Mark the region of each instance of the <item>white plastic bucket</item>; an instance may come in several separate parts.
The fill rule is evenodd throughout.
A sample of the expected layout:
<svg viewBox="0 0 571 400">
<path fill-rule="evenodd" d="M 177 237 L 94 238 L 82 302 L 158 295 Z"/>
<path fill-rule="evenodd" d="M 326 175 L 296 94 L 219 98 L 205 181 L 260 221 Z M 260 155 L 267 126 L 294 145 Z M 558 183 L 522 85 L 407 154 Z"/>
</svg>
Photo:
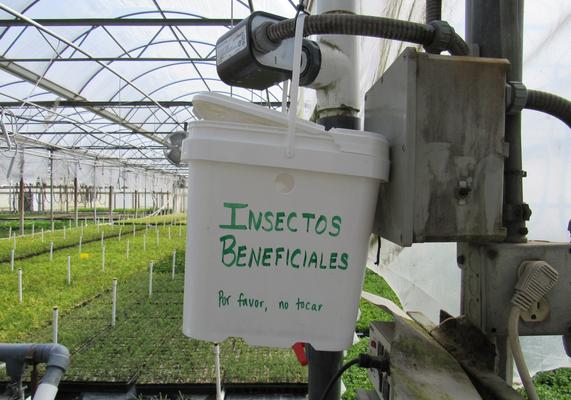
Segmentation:
<svg viewBox="0 0 571 400">
<path fill-rule="evenodd" d="M 345 130 L 323 131 L 321 127 L 307 126 L 296 133 L 295 157 L 285 157 L 284 146 L 287 131 L 284 127 L 209 121 L 191 122 L 189 138 L 183 144 L 182 160 L 189 162 L 188 237 L 186 261 L 183 332 L 190 337 L 218 342 L 230 336 L 241 337 L 251 344 L 286 348 L 297 342 L 309 342 L 318 350 L 341 350 L 351 346 L 363 278 L 379 183 L 388 179 L 388 144 L 379 134 Z M 259 112 L 254 106 L 248 105 L 250 113 Z M 207 98 L 201 100 L 215 102 L 221 99 Z"/>
</svg>

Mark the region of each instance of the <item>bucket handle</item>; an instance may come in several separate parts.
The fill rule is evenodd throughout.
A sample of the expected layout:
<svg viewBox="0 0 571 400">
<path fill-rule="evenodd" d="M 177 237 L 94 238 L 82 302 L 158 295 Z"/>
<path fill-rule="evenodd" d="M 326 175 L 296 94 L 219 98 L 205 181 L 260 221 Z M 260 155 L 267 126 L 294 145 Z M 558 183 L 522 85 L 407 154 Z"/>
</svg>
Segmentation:
<svg viewBox="0 0 571 400">
<path fill-rule="evenodd" d="M 286 158 L 293 158 L 294 154 L 295 129 L 296 125 L 296 118 L 298 102 L 298 94 L 300 73 L 301 55 L 303 36 L 303 32 L 305 13 L 301 12 L 297 15 L 293 52 L 292 77 L 291 81 L 290 102 L 290 106 L 288 116 L 288 128 L 287 135 Z"/>
</svg>

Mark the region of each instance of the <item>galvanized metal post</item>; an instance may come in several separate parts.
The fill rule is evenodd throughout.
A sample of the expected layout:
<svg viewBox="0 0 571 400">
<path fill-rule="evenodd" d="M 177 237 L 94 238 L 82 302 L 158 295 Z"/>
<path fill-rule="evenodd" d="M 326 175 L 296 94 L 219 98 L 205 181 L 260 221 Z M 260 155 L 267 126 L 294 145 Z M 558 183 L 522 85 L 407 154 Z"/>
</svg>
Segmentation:
<svg viewBox="0 0 571 400">
<path fill-rule="evenodd" d="M 78 180 L 76 175 L 74 178 L 74 215 L 75 227 L 78 227 Z"/>
<path fill-rule="evenodd" d="M 123 170 L 123 186 L 122 191 L 123 203 L 122 201 L 123 211 L 122 218 L 120 219 L 125 219 L 126 217 L 126 172 L 124 168 Z"/>
<path fill-rule="evenodd" d="M 524 5 L 523 0 L 506 0 L 502 1 L 490 0 L 466 0 L 466 38 L 469 43 L 475 45 L 481 57 L 505 58 L 509 60 L 511 65 L 507 75 L 507 81 L 522 81 L 523 19 Z M 530 216 L 531 212 L 527 204 L 523 200 L 522 178 L 526 176 L 522 168 L 521 123 L 521 114 L 506 115 L 505 126 L 505 139 L 509 146 L 509 154 L 504 163 L 504 195 L 503 218 L 507 233 L 506 242 L 525 242 L 527 233 L 526 222 Z M 507 337 L 494 337 L 497 353 L 497 373 L 510 385 L 513 377 L 513 363 Z M 463 289 L 466 284 L 463 280 Z"/>
<path fill-rule="evenodd" d="M 53 149 L 50 149 L 50 220 L 53 231 L 54 217 L 53 196 L 53 172 L 54 168 L 53 161 Z"/>
<path fill-rule="evenodd" d="M 97 190 L 96 181 L 97 167 L 97 163 L 95 159 L 93 167 L 93 188 L 92 199 L 93 215 L 93 219 L 94 223 L 97 223 L 97 215 L 96 204 Z"/>
<path fill-rule="evenodd" d="M 113 187 L 111 184 L 109 187 L 109 202 L 108 213 L 109 223 L 112 223 L 113 219 Z"/>
<path fill-rule="evenodd" d="M 24 189 L 25 191 L 24 179 L 22 175 L 19 182 L 19 233 L 22 237 L 25 233 L 25 196 Z"/>
<path fill-rule="evenodd" d="M 466 0 L 466 37 L 468 42 L 476 44 L 479 51 L 479 55 L 483 57 L 505 58 L 510 61 L 511 65 L 507 75 L 508 81 L 522 81 L 523 19 L 524 5 L 524 0 L 507 0 L 503 1 L 489 0 Z M 506 115 L 505 130 L 505 139 L 509 146 L 509 155 L 506 159 L 504 166 L 504 205 L 503 214 L 504 224 L 507 229 L 507 242 L 525 242 L 527 233 L 526 222 L 529 218 L 531 213 L 527 204 L 523 200 L 522 178 L 526 175 L 522 168 L 521 123 L 521 114 Z"/>
</svg>

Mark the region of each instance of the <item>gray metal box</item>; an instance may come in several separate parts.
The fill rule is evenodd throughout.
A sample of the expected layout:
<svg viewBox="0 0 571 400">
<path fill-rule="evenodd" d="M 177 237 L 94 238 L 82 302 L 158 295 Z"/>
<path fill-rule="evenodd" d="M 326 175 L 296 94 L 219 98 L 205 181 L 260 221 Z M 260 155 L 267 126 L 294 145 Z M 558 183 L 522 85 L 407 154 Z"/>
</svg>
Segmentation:
<svg viewBox="0 0 571 400">
<path fill-rule="evenodd" d="M 537 318 L 523 319 L 520 323 L 519 335 L 571 335 L 571 244 L 535 241 L 527 243 L 519 243 L 458 244 L 458 254 L 463 273 L 462 284 L 462 294 L 463 312 L 472 324 L 478 327 L 486 334 L 503 336 L 507 335 L 507 323 L 511 305 L 511 300 L 517 280 L 519 267 L 523 261 L 544 260 L 559 272 L 558 284 L 545 296 L 547 314 L 540 318 L 540 309 Z"/>
<path fill-rule="evenodd" d="M 499 240 L 506 236 L 502 224 L 503 168 L 507 149 L 504 138 L 506 72 L 510 64 L 504 59 L 441 56 L 421 53 L 408 47 L 369 91 L 365 98 L 365 130 L 385 134 L 391 143 L 391 180 L 380 189 L 375 226 L 375 233 L 403 247 L 418 242 L 438 242 L 480 240 L 484 241 Z"/>
</svg>

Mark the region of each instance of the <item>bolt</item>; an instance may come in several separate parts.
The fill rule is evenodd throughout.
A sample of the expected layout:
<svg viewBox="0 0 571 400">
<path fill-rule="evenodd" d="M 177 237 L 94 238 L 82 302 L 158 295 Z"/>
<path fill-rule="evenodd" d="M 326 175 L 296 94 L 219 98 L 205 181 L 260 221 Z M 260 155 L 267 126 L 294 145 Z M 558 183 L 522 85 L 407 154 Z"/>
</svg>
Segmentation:
<svg viewBox="0 0 571 400">
<path fill-rule="evenodd" d="M 461 255 L 457 257 L 457 262 L 459 265 L 463 265 L 465 262 L 465 256 L 463 255 Z"/>
<path fill-rule="evenodd" d="M 470 189 L 466 187 L 462 187 L 458 189 L 458 196 L 462 198 L 467 197 L 470 192 Z"/>
</svg>

